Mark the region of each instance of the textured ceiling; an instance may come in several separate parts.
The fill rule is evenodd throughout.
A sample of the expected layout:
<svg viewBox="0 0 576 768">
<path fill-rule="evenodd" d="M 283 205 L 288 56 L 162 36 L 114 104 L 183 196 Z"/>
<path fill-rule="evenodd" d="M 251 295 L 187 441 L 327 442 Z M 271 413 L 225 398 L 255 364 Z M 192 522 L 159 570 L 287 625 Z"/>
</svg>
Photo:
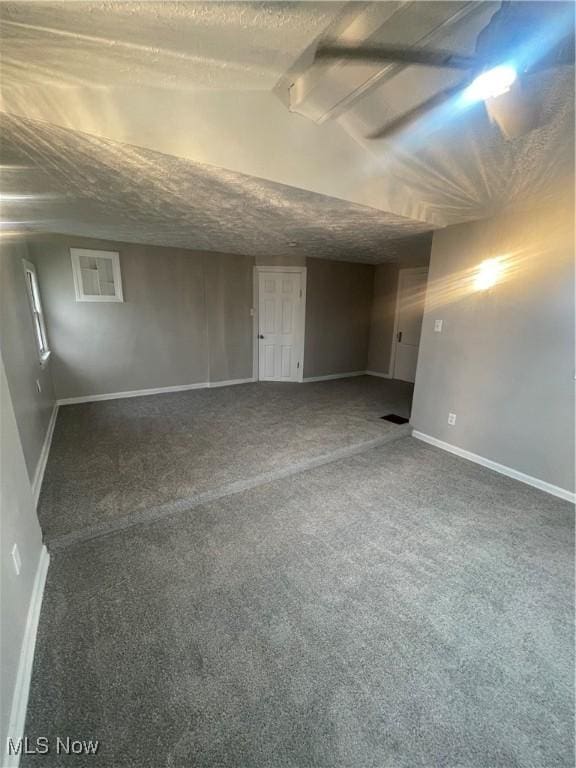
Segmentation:
<svg viewBox="0 0 576 768">
<path fill-rule="evenodd" d="M 196 249 L 268 256 L 298 255 L 374 263 L 411 257 L 413 247 L 421 247 L 421 240 L 412 238 L 430 230 L 427 224 L 319 194 L 155 152 L 19 118 L 3 116 L 2 167 L 3 216 L 7 232 L 19 227 L 9 222 L 22 222 L 30 230 Z"/>
<path fill-rule="evenodd" d="M 64 2 L 29 2 L 21 1 L 1 3 L 3 79 L 5 87 L 17 86 L 22 79 L 76 86 L 138 84 L 188 88 L 270 89 L 301 53 L 337 17 L 345 2 L 116 2 L 86 2 L 75 0 Z"/>
<path fill-rule="evenodd" d="M 523 78 L 522 89 L 530 103 L 538 106 L 536 127 L 516 138 L 506 139 L 496 125 L 490 122 L 482 102 L 467 112 L 431 111 L 395 138 L 392 146 L 385 141 L 365 141 L 366 149 L 385 167 L 390 190 L 402 190 L 404 200 L 418 202 L 418 217 L 448 225 L 494 216 L 507 207 L 526 208 L 539 205 L 556 194 L 559 181 L 574 176 L 574 95 L 575 67 L 565 66 L 545 70 Z M 370 105 L 358 104 L 356 108 L 358 116 L 362 107 L 375 111 L 374 99 Z M 394 210 L 404 211 L 403 206 L 397 205 Z"/>
<path fill-rule="evenodd" d="M 574 67 L 554 68 L 522 79 L 522 87 L 530 101 L 540 105 L 538 129 L 508 142 L 489 120 L 482 104 L 463 112 L 453 104 L 427 114 L 391 141 L 368 141 L 365 137 L 407 107 L 404 97 L 421 98 L 429 85 L 424 72 L 409 67 L 383 80 L 371 80 L 347 95 L 336 88 L 337 110 L 322 126 L 290 111 L 270 92 L 276 82 L 295 66 L 317 36 L 350 20 L 360 39 L 373 33 L 361 24 L 362 13 L 390 15 L 378 33 L 391 43 L 439 25 L 439 40 L 453 50 L 472 50 L 475 31 L 460 11 L 479 5 L 483 19 L 486 5 L 462 2 L 312 3 L 72 2 L 1 3 L 3 69 L 1 85 L 5 111 L 22 116 L 5 119 L 4 163 L 27 164 L 27 169 L 4 172 L 3 191 L 47 195 L 4 204 L 4 217 L 37 230 L 168 245 L 262 255 L 298 254 L 372 262 L 402 258 L 416 237 L 432 228 L 490 216 L 508 206 L 534 206 L 553 194 L 560 178 L 574 173 Z M 329 93 L 341 82 L 351 85 L 352 65 L 332 67 L 326 80 Z M 447 18 L 461 20 L 444 26 Z"/>
</svg>

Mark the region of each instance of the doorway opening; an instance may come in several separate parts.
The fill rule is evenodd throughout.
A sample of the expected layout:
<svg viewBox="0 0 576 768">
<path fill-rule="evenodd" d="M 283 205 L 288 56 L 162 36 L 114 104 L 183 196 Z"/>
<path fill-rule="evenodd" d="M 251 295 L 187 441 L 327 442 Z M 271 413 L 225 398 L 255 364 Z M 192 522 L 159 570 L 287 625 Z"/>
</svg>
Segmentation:
<svg viewBox="0 0 576 768">
<path fill-rule="evenodd" d="M 254 319 L 254 334 L 255 338 L 253 364 L 254 368 L 254 378 L 261 381 L 301 382 L 303 378 L 306 288 L 306 267 L 276 267 L 256 266 L 254 273 L 254 294 L 255 298 Z"/>
<path fill-rule="evenodd" d="M 399 270 L 393 341 L 391 353 L 390 374 L 392 378 L 414 383 L 416 375 L 416 371 L 423 316 L 428 273 L 428 267 L 408 268 Z"/>
</svg>

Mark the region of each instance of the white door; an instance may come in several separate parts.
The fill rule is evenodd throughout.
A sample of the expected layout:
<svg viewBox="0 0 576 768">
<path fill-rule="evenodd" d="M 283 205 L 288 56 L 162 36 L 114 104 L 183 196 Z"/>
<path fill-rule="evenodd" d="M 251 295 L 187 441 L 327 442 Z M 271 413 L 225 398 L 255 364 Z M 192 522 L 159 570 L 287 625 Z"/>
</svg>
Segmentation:
<svg viewBox="0 0 576 768">
<path fill-rule="evenodd" d="M 395 351 L 393 373 L 393 378 L 411 382 L 415 381 L 416 369 L 424 306 L 425 295 L 428 271 L 424 268 L 400 270 L 399 275 L 396 322 Z"/>
<path fill-rule="evenodd" d="M 300 303 L 302 299 L 302 276 L 300 272 L 259 271 L 259 311 L 258 315 L 259 327 L 258 339 L 259 351 L 259 379 L 273 381 L 298 381 L 301 369 L 300 351 L 302 347 L 300 343 Z"/>
</svg>

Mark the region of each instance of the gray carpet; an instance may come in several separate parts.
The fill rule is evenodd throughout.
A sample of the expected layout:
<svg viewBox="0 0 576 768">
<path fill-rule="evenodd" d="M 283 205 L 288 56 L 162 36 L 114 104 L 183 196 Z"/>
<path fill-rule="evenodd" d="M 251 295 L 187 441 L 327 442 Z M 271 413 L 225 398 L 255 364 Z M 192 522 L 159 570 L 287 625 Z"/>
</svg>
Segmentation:
<svg viewBox="0 0 576 768">
<path fill-rule="evenodd" d="M 26 757 L 21 765 L 162 768 L 307 768 L 573 768 L 573 657 L 574 523 L 572 505 L 408 437 L 383 447 L 107 537 L 80 544 L 52 555 L 41 619 L 26 730 L 26 734 L 100 739 L 99 754 L 87 758 Z"/>
<path fill-rule="evenodd" d="M 402 434 L 407 430 L 379 418 L 391 411 L 408 417 L 411 404 L 412 384 L 365 376 L 347 379 L 306 384 L 260 383 L 67 406 L 60 408 L 41 494 L 38 512 L 44 538 L 53 547 L 167 514 L 173 511 L 290 473 L 345 453 L 369 447 Z"/>
</svg>

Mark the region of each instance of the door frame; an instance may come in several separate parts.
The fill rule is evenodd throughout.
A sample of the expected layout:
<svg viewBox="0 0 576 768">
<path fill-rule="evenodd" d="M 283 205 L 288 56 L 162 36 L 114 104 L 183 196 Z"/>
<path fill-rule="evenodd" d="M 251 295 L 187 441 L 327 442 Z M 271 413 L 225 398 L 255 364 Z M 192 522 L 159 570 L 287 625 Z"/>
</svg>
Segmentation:
<svg viewBox="0 0 576 768">
<path fill-rule="evenodd" d="M 305 320 L 306 298 L 307 268 L 300 266 L 269 266 L 255 265 L 253 272 L 253 306 L 252 310 L 253 318 L 253 377 L 255 381 L 259 381 L 259 347 L 258 343 L 259 325 L 259 276 L 261 272 L 294 273 L 300 273 L 302 295 L 298 313 L 298 337 L 296 346 L 300 364 L 297 381 L 299 383 L 303 383 L 305 343 Z"/>
<path fill-rule="evenodd" d="M 394 319 L 394 326 L 391 349 L 389 368 L 389 377 L 394 379 L 395 369 L 396 355 L 399 318 L 400 298 L 403 285 L 403 279 L 406 273 L 420 273 L 428 275 L 429 271 L 429 267 L 425 266 L 424 267 L 404 268 L 399 269 L 398 274 Z M 425 307 L 424 305 L 423 312 Z"/>
</svg>

